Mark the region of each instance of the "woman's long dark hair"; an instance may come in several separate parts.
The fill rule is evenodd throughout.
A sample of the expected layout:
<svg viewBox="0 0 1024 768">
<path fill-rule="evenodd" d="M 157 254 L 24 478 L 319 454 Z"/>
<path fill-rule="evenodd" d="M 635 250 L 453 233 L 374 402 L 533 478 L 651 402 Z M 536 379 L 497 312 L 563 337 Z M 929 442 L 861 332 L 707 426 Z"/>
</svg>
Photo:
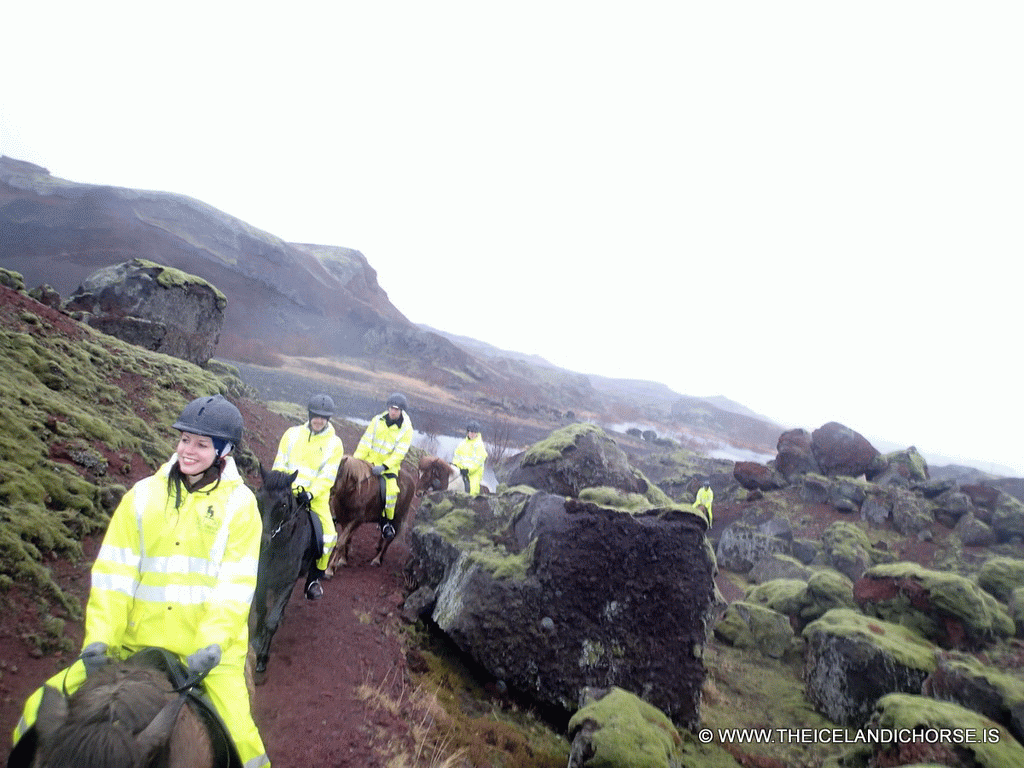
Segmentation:
<svg viewBox="0 0 1024 768">
<path fill-rule="evenodd" d="M 204 472 L 196 483 L 190 486 L 185 475 L 181 470 L 177 460 L 170 469 L 168 481 L 168 495 L 174 495 L 176 509 L 180 507 L 182 495 L 182 488 L 189 492 L 203 488 L 211 483 L 215 483 L 210 491 L 214 490 L 219 484 L 226 459 L 219 457 Z"/>
</svg>

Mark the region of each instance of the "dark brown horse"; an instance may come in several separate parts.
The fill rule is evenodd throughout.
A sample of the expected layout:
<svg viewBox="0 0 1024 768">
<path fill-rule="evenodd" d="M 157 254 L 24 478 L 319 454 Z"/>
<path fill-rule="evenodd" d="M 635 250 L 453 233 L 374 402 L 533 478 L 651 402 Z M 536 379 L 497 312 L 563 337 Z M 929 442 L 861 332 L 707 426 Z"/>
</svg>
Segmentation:
<svg viewBox="0 0 1024 768">
<path fill-rule="evenodd" d="M 373 475 L 371 465 L 366 461 L 347 456 L 342 459 L 330 499 L 330 507 L 337 529 L 338 539 L 325 574 L 331 577 L 336 567 L 349 565 L 349 545 L 354 531 L 363 523 L 379 524 L 383 508 L 379 478 Z M 400 533 L 402 524 L 414 498 L 416 482 L 415 472 L 403 464 L 398 477 L 399 492 L 393 524 Z M 391 541 L 381 536 L 378 542 L 375 556 L 370 563 L 380 566 Z"/>
<path fill-rule="evenodd" d="M 419 471 L 419 477 L 416 490 L 418 496 L 429 491 L 443 491 L 448 489 L 455 472 L 454 467 L 442 458 L 434 456 L 425 455 L 420 458 L 418 467 Z"/>
<path fill-rule="evenodd" d="M 212 768 L 215 764 L 214 751 L 208 729 L 185 703 L 183 696 L 173 691 L 165 674 L 159 670 L 129 662 L 115 662 L 89 675 L 85 683 L 68 698 L 51 686 L 45 686 L 35 726 L 36 741 L 33 768 L 63 768 L 67 766 L 118 768 L 143 768 L 152 764 L 164 765 L 168 768 Z"/>
</svg>

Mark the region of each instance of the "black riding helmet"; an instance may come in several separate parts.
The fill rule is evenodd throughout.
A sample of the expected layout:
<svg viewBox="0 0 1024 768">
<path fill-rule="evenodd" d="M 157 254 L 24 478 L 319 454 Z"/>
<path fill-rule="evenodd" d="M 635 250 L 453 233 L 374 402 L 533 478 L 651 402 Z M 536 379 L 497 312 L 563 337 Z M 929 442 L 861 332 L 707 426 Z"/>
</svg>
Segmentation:
<svg viewBox="0 0 1024 768">
<path fill-rule="evenodd" d="M 408 410 L 408 405 L 406 397 L 402 393 L 394 392 L 388 398 L 386 404 L 388 408 L 395 406 L 401 409 L 403 412 Z"/>
<path fill-rule="evenodd" d="M 238 408 L 221 395 L 197 397 L 187 405 L 173 425 L 174 429 L 198 435 L 224 440 L 236 445 L 241 441 L 243 433 L 243 419 Z"/>
<path fill-rule="evenodd" d="M 478 433 L 481 431 L 479 422 L 475 421 L 471 421 L 466 425 L 467 432 L 473 432 Z"/>
<path fill-rule="evenodd" d="M 311 418 L 315 416 L 318 417 L 331 418 L 334 414 L 335 410 L 335 406 L 331 397 L 325 394 L 316 394 L 311 397 L 307 407 Z"/>
</svg>

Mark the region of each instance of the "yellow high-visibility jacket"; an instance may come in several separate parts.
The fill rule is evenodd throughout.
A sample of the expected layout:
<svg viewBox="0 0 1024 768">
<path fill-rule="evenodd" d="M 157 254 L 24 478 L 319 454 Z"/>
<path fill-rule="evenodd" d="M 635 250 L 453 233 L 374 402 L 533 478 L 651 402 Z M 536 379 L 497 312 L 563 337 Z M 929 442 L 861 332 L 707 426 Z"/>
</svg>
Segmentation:
<svg viewBox="0 0 1024 768">
<path fill-rule="evenodd" d="M 84 647 L 95 641 L 106 642 L 110 648 L 160 646 L 184 657 L 212 643 L 220 644 L 224 661 L 231 656 L 244 665 L 248 639 L 248 616 L 255 589 L 262 525 L 254 494 L 245 485 L 231 457 L 227 457 L 220 482 L 182 495 L 181 507 L 175 508 L 173 495 L 168 492 L 168 472 L 177 460 L 176 455 L 154 475 L 141 481 L 125 494 L 111 521 L 92 570 L 92 585 L 86 613 Z"/>
<path fill-rule="evenodd" d="M 706 488 L 702 486 L 698 491 L 696 495 L 696 499 L 693 505 L 695 509 L 703 505 L 707 511 L 709 525 L 712 520 L 712 505 L 714 496 L 713 491 L 710 487 Z"/>
<path fill-rule="evenodd" d="M 327 501 L 337 476 L 338 468 L 344 455 L 344 447 L 332 424 L 328 423 L 321 433 L 313 433 L 308 423 L 289 428 L 282 436 L 273 465 L 273 469 L 290 473 L 297 470 L 298 474 L 294 484 L 303 487 L 312 494 L 315 500 Z"/>
<path fill-rule="evenodd" d="M 329 507 L 330 496 L 344 452 L 343 444 L 330 423 L 319 434 L 313 433 L 308 423 L 295 426 L 285 431 L 280 441 L 273 469 L 289 473 L 299 471 L 293 486 L 303 486 L 313 497 L 311 508 L 320 521 L 323 535 L 323 550 L 316 564 L 318 569 L 325 570 L 329 563 L 331 553 L 337 541 L 337 534 Z"/>
<path fill-rule="evenodd" d="M 411 421 L 407 413 L 403 413 L 401 425 L 395 424 L 388 426 L 386 421 L 388 413 L 384 412 L 373 418 L 365 430 L 353 455 L 356 458 L 365 460 L 374 465 L 383 465 L 387 473 L 397 475 L 412 442 L 413 432 Z"/>
<path fill-rule="evenodd" d="M 193 653 L 216 642 L 222 649 L 221 661 L 204 680 L 205 689 L 232 736 L 245 768 L 269 767 L 269 760 L 252 717 L 244 671 L 248 642 L 248 616 L 255 589 L 263 523 L 252 491 L 245 485 L 231 456 L 226 458 L 220 481 L 196 490 L 182 492 L 180 506 L 176 508 L 174 491 L 168 488 L 169 471 L 177 461 L 176 454 L 153 475 L 136 483 L 124 496 L 112 517 L 92 570 L 91 588 L 86 613 L 83 648 L 94 642 L 107 643 L 109 656 L 125 658 L 132 652 L 149 646 L 164 647 L 184 661 Z M 86 679 L 81 662 L 52 677 L 49 683 L 70 694 Z M 33 724 L 41 696 L 41 688 L 30 697 L 15 732 L 16 740 Z"/>
<path fill-rule="evenodd" d="M 452 462 L 457 468 L 467 470 L 471 476 L 475 474 L 482 474 L 488 454 L 482 439 L 479 434 L 473 439 L 467 438 L 458 444 L 454 453 Z"/>
</svg>

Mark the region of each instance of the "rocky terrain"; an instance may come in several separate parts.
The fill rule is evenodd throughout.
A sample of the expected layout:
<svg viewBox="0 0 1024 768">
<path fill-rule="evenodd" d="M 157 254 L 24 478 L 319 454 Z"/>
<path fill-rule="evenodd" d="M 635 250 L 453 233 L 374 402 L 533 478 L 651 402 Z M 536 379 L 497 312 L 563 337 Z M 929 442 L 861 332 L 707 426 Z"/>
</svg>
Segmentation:
<svg viewBox="0 0 1024 768">
<path fill-rule="evenodd" d="M 0 635 L 8 652 L 0 663 L 0 723 L 12 728 L 26 694 L 78 652 L 88 569 L 110 512 L 127 486 L 153 470 L 172 450 L 172 418 L 196 392 L 221 391 L 240 405 L 248 428 L 238 463 L 254 486 L 283 429 L 304 417 L 301 405 L 312 391 L 328 391 L 351 418 L 376 414 L 386 391 L 406 391 L 419 435 L 414 454 L 440 452 L 438 437 L 455 433 L 470 414 L 482 419 L 498 484 L 480 498 L 445 490 L 424 495 L 381 570 L 358 564 L 334 577 L 321 604 L 295 599 L 271 655 L 269 681 L 256 692 L 254 712 L 276 765 L 483 766 L 611 765 L 874 766 L 899 765 L 993 766 L 1022 764 L 1024 729 L 1024 480 L 929 466 L 913 447 L 883 455 L 853 428 L 835 423 L 786 431 L 734 404 L 685 398 L 653 383 L 591 379 L 409 324 L 371 287 L 352 299 L 353 272 L 329 268 L 322 253 L 244 231 L 242 222 L 173 196 L 69 185 L 36 168 L 4 159 L 0 161 L 0 244 L 12 233 L 23 263 L 41 268 L 71 228 L 90 233 L 67 263 L 83 272 L 140 257 L 133 241 L 163 253 L 167 233 L 203 249 L 141 266 L 160 302 L 185 281 L 206 295 L 225 295 L 224 332 L 230 327 L 230 308 L 247 289 L 237 257 L 254 249 L 271 260 L 325 270 L 337 278 L 339 301 L 375 314 L 371 326 L 348 325 L 348 354 L 304 356 L 285 339 L 274 349 L 229 344 L 237 359 L 189 360 L 196 331 L 179 336 L 181 351 L 164 355 L 138 338 L 175 338 L 174 311 L 148 314 L 121 298 L 100 309 L 123 322 L 93 328 L 98 306 L 70 307 L 52 285 L 31 285 L 16 271 L 0 269 L 0 414 L 7 429 L 0 442 Z M 708 458 L 704 447 L 723 443 L 766 455 L 763 462 Z M 697 486 L 707 478 L 715 491 L 713 526 L 692 504 Z M 658 407 L 667 431 L 611 428 Z M 349 451 L 362 431 L 357 420 L 337 419 Z M 147 224 L 144 242 L 123 234 L 127 218 Z M 770 740 L 738 739 L 733 728 L 765 728 Z M 293 291 L 269 300 L 291 322 Z M 374 543 L 370 531 L 355 542 L 364 564 Z M 391 358 L 363 356 L 385 341 Z M 833 738 L 792 739 L 798 728 Z M 177 273 L 212 259 L 219 267 Z M 891 737 L 856 741 L 867 730 Z"/>
</svg>

